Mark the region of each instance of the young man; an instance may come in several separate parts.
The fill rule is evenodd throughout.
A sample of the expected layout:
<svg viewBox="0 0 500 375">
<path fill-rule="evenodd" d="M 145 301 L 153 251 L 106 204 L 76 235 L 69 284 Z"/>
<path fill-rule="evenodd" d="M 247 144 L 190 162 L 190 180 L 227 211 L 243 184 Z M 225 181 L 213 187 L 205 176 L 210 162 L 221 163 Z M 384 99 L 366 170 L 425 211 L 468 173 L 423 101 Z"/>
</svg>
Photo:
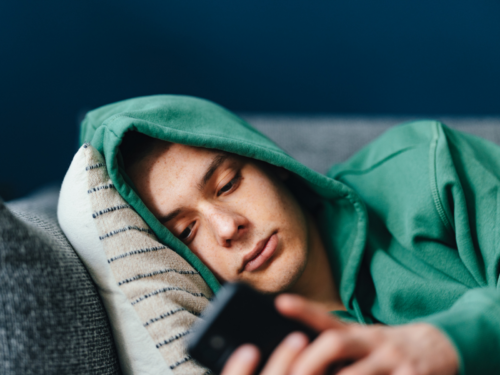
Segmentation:
<svg viewBox="0 0 500 375">
<path fill-rule="evenodd" d="M 134 99 L 101 108 L 89 114 L 83 124 L 82 141 L 89 141 L 105 155 L 109 173 L 118 191 L 136 210 L 161 239 L 196 267 L 215 292 L 220 282 L 242 280 L 267 293 L 292 292 L 308 299 L 286 295 L 277 298 L 277 306 L 283 314 L 300 319 L 321 332 L 318 339 L 309 344 L 301 334 L 292 334 L 275 352 L 264 371 L 268 374 L 322 374 L 331 364 L 347 359 L 353 363 L 342 370 L 341 374 L 452 374 L 497 373 L 500 366 L 500 297 L 496 291 L 499 269 L 497 193 L 500 175 L 500 149 L 488 142 L 452 131 L 436 122 L 415 123 L 393 129 L 345 163 L 334 167 L 325 177 L 301 165 L 240 119 L 212 103 L 188 97 L 158 96 Z M 251 374 L 257 359 L 255 348 L 243 347 L 229 361 L 224 374 Z M 342 321 L 360 324 L 345 325 L 324 312 L 333 310 Z M 132 131 L 151 137 L 131 136 Z"/>
</svg>

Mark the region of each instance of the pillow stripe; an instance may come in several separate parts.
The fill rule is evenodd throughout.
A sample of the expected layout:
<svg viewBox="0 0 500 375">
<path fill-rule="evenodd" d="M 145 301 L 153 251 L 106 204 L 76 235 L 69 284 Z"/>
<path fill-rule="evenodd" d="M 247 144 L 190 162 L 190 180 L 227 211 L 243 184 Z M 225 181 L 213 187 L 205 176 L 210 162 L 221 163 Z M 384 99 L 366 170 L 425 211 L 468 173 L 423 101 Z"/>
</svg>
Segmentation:
<svg viewBox="0 0 500 375">
<path fill-rule="evenodd" d="M 169 248 L 166 246 L 159 246 L 155 247 L 147 248 L 135 250 L 108 259 L 108 263 L 110 263 L 119 259 L 122 259 L 126 257 L 139 254 L 156 251 L 163 250 Z"/>
<path fill-rule="evenodd" d="M 105 185 L 94 187 L 88 190 L 87 193 L 90 194 L 94 192 L 96 192 L 103 189 L 115 189 L 115 188 L 114 184 L 110 183 Z"/>
<path fill-rule="evenodd" d="M 123 232 L 131 230 L 135 230 L 145 232 L 150 234 L 154 234 L 151 229 L 145 228 L 140 228 L 136 226 L 128 226 L 123 228 L 122 228 L 109 232 L 102 236 L 99 236 L 99 239 L 102 240 Z"/>
<path fill-rule="evenodd" d="M 156 344 L 156 347 L 159 348 L 165 345 L 167 345 L 174 341 L 175 341 L 189 334 L 190 332 L 190 330 L 186 330 L 188 331 L 183 332 L 165 340 L 163 342 Z"/>
<path fill-rule="evenodd" d="M 166 287 L 152 292 L 139 298 L 132 302 L 132 306 L 146 299 L 157 295 L 161 293 L 165 293 L 171 291 L 177 291 L 187 293 L 192 295 L 193 296 L 198 297 L 202 297 L 208 300 L 210 300 L 211 299 L 202 293 L 194 292 L 192 292 L 181 288 L 175 287 Z"/>
<path fill-rule="evenodd" d="M 105 166 L 105 164 L 103 163 L 95 163 L 97 164 L 90 165 L 86 167 L 86 171 L 88 171 Z"/>
<path fill-rule="evenodd" d="M 151 277 L 162 274 L 170 272 L 174 272 L 179 274 L 192 275 L 199 275 L 199 271 L 190 271 L 192 270 L 187 271 L 172 269 L 164 269 L 145 274 L 140 274 L 130 278 L 118 282 L 119 287 L 120 286 L 124 284 L 139 280 L 144 278 Z"/>
<path fill-rule="evenodd" d="M 144 323 L 144 325 L 145 327 L 151 324 L 153 324 L 174 314 L 185 311 L 197 316 L 200 316 L 200 314 L 193 311 L 190 311 L 184 308 L 177 308 L 179 309 L 172 310 L 159 316 L 155 318 L 150 319 L 148 322 Z"/>
<path fill-rule="evenodd" d="M 93 213 L 92 216 L 94 219 L 97 218 L 97 217 L 107 213 L 116 211 L 122 209 L 127 209 L 131 208 L 131 206 L 127 204 L 122 205 L 116 206 L 106 208 L 104 209 Z"/>
<path fill-rule="evenodd" d="M 188 356 L 170 366 L 170 370 L 171 368 L 172 370 L 186 362 L 192 360 L 192 358 L 189 354 Z"/>
</svg>

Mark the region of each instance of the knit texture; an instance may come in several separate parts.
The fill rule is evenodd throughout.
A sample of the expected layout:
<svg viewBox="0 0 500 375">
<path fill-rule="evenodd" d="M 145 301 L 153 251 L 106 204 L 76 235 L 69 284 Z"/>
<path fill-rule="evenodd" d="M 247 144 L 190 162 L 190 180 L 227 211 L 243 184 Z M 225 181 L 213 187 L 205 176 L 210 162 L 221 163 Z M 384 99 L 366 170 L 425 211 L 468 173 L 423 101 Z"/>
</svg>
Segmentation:
<svg viewBox="0 0 500 375">
<path fill-rule="evenodd" d="M 42 194 L 5 205 L 0 202 L 0 373 L 5 375 L 24 374 L 121 374 L 107 316 L 95 286 L 87 271 L 58 226 L 55 211 L 58 190 L 49 190 Z"/>
</svg>

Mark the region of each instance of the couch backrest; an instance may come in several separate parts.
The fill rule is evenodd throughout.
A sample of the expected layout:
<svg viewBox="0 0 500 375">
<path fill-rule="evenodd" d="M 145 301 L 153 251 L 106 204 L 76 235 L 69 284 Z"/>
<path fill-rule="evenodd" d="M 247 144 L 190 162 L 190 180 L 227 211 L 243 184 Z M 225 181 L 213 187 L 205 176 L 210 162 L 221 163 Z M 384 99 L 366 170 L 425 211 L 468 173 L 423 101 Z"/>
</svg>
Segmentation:
<svg viewBox="0 0 500 375">
<path fill-rule="evenodd" d="M 5 204 L 0 202 L 0 374 L 7 374 L 90 374 L 119 374 L 120 370 L 109 323 L 102 303 L 91 278 L 59 227 L 56 216 L 58 188 L 52 188 L 26 198 Z"/>
<path fill-rule="evenodd" d="M 345 161 L 354 153 L 391 127 L 395 126 L 404 122 L 419 119 L 408 117 L 356 117 L 312 116 L 259 115 L 242 115 L 247 121 L 272 139 L 286 151 L 302 163 L 321 173 L 325 173 L 332 164 Z M 453 128 L 477 135 L 500 145 L 500 118 L 445 118 L 437 118 Z"/>
</svg>

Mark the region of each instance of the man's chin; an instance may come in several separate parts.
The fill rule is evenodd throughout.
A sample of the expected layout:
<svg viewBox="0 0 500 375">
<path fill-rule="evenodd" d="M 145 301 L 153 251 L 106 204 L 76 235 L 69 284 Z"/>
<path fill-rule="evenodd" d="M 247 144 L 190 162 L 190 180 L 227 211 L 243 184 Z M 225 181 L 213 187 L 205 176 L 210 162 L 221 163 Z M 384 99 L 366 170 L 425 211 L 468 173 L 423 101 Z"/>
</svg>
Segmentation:
<svg viewBox="0 0 500 375">
<path fill-rule="evenodd" d="M 256 272 L 252 272 L 242 275 L 242 277 L 239 281 L 245 282 L 261 293 L 273 295 L 288 292 L 292 292 L 293 288 L 304 272 L 306 261 L 302 258 L 297 258 L 292 261 L 288 258 L 284 257 L 278 257 L 265 268 Z"/>
<path fill-rule="evenodd" d="M 289 292 L 293 287 L 299 278 L 300 278 L 301 272 L 297 272 L 295 275 L 287 272 L 286 274 L 279 277 L 262 278 L 258 280 L 251 280 L 254 282 L 248 281 L 247 283 L 255 289 L 262 293 L 272 295 Z"/>
</svg>

